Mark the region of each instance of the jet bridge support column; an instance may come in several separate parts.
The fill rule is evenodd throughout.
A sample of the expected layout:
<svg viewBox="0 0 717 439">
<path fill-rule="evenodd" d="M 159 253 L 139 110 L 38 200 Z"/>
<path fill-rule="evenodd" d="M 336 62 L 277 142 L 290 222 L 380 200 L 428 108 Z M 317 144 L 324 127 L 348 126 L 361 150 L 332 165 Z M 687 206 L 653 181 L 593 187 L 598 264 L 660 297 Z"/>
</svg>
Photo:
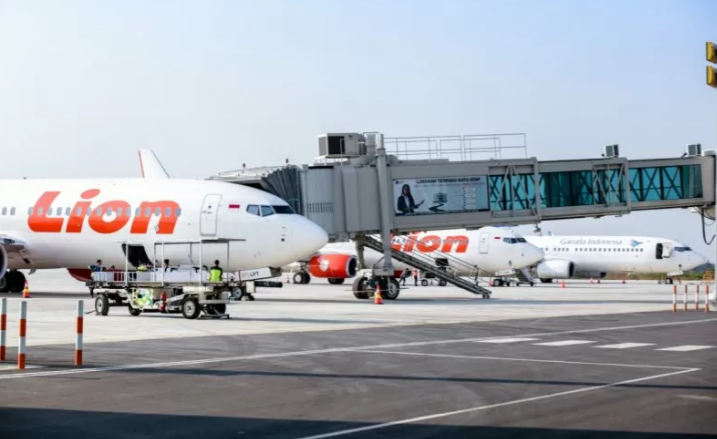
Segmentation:
<svg viewBox="0 0 717 439">
<path fill-rule="evenodd" d="M 378 181 L 381 238 L 383 246 L 383 267 L 374 269 L 373 276 L 393 276 L 394 270 L 392 265 L 391 232 L 391 217 L 393 209 L 389 192 L 390 188 L 388 182 L 387 160 L 383 134 L 379 133 L 376 136 L 376 165 Z"/>
<path fill-rule="evenodd" d="M 359 269 L 366 269 L 365 263 L 364 252 L 364 237 L 361 233 L 355 237 L 355 246 L 357 254 L 358 265 Z"/>
</svg>

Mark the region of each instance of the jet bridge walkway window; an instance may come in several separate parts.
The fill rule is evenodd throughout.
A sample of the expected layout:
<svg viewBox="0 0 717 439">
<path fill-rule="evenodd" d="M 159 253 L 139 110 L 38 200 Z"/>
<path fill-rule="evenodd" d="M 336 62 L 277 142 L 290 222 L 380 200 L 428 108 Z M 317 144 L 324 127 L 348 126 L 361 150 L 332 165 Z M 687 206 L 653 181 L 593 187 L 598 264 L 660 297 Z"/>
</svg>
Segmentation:
<svg viewBox="0 0 717 439">
<path fill-rule="evenodd" d="M 701 169 L 700 165 L 684 165 L 680 166 L 652 167 L 630 169 L 628 173 L 631 187 L 630 194 L 632 202 L 675 200 L 698 198 L 703 197 Z"/>
<path fill-rule="evenodd" d="M 605 169 L 539 173 L 540 209 L 566 207 L 608 205 L 625 205 L 627 201 L 627 190 L 621 169 Z M 630 202 L 683 200 L 703 197 L 701 167 L 697 165 L 690 165 L 635 168 L 629 169 L 628 176 L 630 185 L 629 196 Z M 490 204 L 493 211 L 534 209 L 537 203 L 533 174 L 520 174 L 516 175 L 492 175 L 489 179 Z"/>
</svg>

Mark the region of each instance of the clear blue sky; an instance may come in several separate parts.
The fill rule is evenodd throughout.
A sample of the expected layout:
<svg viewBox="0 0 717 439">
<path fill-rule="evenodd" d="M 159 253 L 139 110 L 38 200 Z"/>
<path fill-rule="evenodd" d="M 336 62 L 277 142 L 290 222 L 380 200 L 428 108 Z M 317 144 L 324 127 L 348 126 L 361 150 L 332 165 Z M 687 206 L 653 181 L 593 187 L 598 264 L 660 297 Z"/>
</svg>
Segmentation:
<svg viewBox="0 0 717 439">
<path fill-rule="evenodd" d="M 512 132 L 526 132 L 530 155 L 544 159 L 597 157 L 605 144 L 620 143 L 622 155 L 634 158 L 677 156 L 693 141 L 717 150 L 717 91 L 705 86 L 704 41 L 717 39 L 717 1 L 443 1 L 129 1 L 0 1 L 0 153 L 4 163 L 2 177 L 139 176 L 136 149 L 153 148 L 174 176 L 203 178 L 216 172 L 246 166 L 307 162 L 316 155 L 316 134 L 331 131 L 381 131 L 391 136 Z M 617 219 L 585 220 L 544 223 L 542 228 L 556 233 L 647 234 L 682 239 L 715 259 L 702 241 L 699 216 L 682 211 L 638 213 Z"/>
</svg>

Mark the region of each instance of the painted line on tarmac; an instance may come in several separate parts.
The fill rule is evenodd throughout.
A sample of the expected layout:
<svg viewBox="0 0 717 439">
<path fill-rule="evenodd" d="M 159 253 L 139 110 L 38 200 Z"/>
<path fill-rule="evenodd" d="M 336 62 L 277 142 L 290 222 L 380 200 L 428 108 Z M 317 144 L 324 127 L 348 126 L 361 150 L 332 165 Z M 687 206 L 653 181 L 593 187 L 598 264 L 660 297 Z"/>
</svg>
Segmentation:
<svg viewBox="0 0 717 439">
<path fill-rule="evenodd" d="M 311 355 L 368 350 L 378 350 L 390 348 L 462 343 L 501 338 L 493 336 L 479 338 L 438 340 L 434 341 L 400 343 L 333 348 L 277 353 L 251 355 L 168 362 L 100 367 L 25 373 L 7 374 L 0 375 L 0 380 L 37 377 L 56 376 L 98 372 L 106 372 L 152 368 L 175 367 L 237 361 L 256 360 Z M 680 322 L 673 322 L 588 329 L 556 332 L 548 332 L 506 336 L 503 338 L 528 337 L 534 337 L 621 330 L 705 323 L 717 321 L 716 319 L 710 319 Z"/>
<path fill-rule="evenodd" d="M 694 369 L 689 367 L 666 366 L 654 365 L 634 364 L 612 363 L 589 362 L 554 360 L 531 359 L 521 358 L 484 356 L 479 356 L 452 354 L 440 354 L 413 352 L 392 351 L 370 350 L 361 349 L 353 352 L 360 352 L 380 354 L 386 354 L 446 358 L 502 361 L 523 362 L 544 363 L 574 365 L 597 366 L 635 368 L 647 369 L 645 368 L 672 370 L 689 370 Z"/>
<path fill-rule="evenodd" d="M 363 427 L 337 431 L 329 433 L 301 438 L 302 439 L 321 439 L 359 433 L 401 425 L 425 421 L 452 416 L 521 404 L 544 400 L 559 397 L 605 389 L 630 384 L 652 380 L 698 371 L 699 369 L 688 369 L 679 371 L 645 377 L 603 385 L 580 388 L 573 390 L 555 393 L 534 397 L 508 401 L 502 403 L 473 407 L 449 412 L 439 413 L 384 423 Z"/>
</svg>

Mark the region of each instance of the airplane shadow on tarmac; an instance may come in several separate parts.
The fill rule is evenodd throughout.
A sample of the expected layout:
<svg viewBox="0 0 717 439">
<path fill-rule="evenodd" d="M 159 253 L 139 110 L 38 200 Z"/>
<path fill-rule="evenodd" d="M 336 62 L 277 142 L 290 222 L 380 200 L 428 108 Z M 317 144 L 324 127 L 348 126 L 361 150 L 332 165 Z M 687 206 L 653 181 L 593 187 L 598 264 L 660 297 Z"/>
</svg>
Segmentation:
<svg viewBox="0 0 717 439">
<path fill-rule="evenodd" d="M 342 379 L 355 380 L 359 379 L 393 381 L 462 383 L 469 384 L 515 384 L 523 386 L 530 385 L 544 385 L 588 387 L 608 385 L 612 382 L 544 380 L 485 378 L 465 378 L 446 376 L 418 376 L 351 374 L 299 372 L 282 372 L 238 370 L 202 369 L 192 368 L 138 368 L 111 370 L 107 373 L 128 373 L 155 374 L 159 375 L 170 374 L 201 376 L 233 377 L 240 376 L 332 379 Z M 664 384 L 635 383 L 612 386 L 616 388 L 658 389 L 704 391 L 717 391 L 717 386 L 668 385 Z"/>
<path fill-rule="evenodd" d="M 302 420 L 289 419 L 212 416 L 177 414 L 142 414 L 117 411 L 109 412 L 82 410 L 24 408 L 0 408 L 0 436 L 10 438 L 22 437 L 30 439 L 36 437 L 66 439 L 74 439 L 80 437 L 94 437 L 106 439 L 141 437 L 164 437 L 176 439 L 194 439 L 198 437 L 227 438 L 245 437 L 250 438 L 296 438 L 362 428 L 368 431 L 348 435 L 348 437 L 376 437 L 429 438 L 479 437 L 483 439 L 524 438 L 599 439 L 657 439 L 677 437 L 689 439 L 704 438 L 706 435 L 669 433 L 574 429 L 449 425 L 436 425 L 416 423 L 397 425 L 375 430 L 368 429 L 375 423 L 348 421 Z M 406 417 L 407 413 L 392 416 Z"/>
</svg>

